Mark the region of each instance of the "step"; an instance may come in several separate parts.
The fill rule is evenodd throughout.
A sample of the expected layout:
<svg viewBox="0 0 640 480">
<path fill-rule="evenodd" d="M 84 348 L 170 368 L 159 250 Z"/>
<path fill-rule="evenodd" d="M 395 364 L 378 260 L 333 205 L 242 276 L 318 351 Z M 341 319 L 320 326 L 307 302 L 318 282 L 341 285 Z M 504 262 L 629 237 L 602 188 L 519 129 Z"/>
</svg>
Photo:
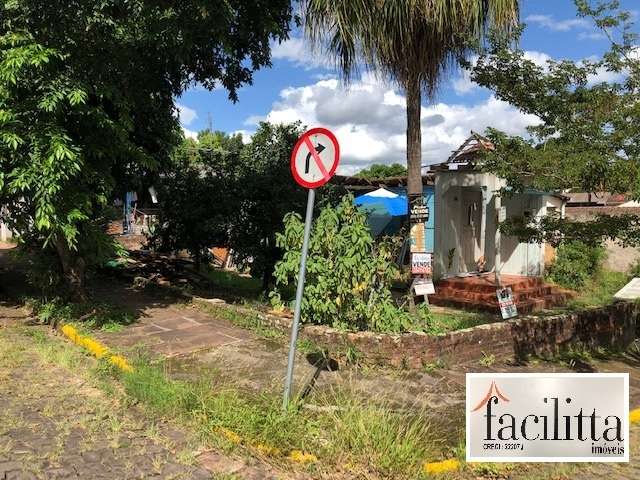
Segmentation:
<svg viewBox="0 0 640 480">
<path fill-rule="evenodd" d="M 436 295 L 453 298 L 464 298 L 468 300 L 480 302 L 487 302 L 496 301 L 497 299 L 495 290 L 488 292 L 478 292 L 459 289 L 436 287 Z M 553 287 L 549 285 L 546 285 L 513 292 L 513 297 L 516 302 L 522 301 L 531 298 L 542 297 L 553 293 Z"/>
<path fill-rule="evenodd" d="M 482 279 L 471 278 L 451 278 L 438 281 L 435 287 L 446 288 L 450 288 L 456 290 L 463 290 L 471 292 L 484 293 L 494 293 L 497 287 L 493 282 L 482 283 Z M 513 282 L 504 282 L 504 287 L 510 287 L 513 292 L 532 289 L 537 287 L 544 286 L 544 282 L 542 278 L 538 277 L 531 277 Z"/>
<path fill-rule="evenodd" d="M 516 301 L 516 306 L 520 315 L 564 305 L 570 299 L 575 295 L 573 292 L 559 291 L 536 297 L 530 297 Z M 462 296 L 451 296 L 438 294 L 429 297 L 430 303 L 434 305 L 454 307 L 457 308 L 497 312 L 499 311 L 497 298 L 493 297 L 490 301 L 473 300 Z"/>
</svg>

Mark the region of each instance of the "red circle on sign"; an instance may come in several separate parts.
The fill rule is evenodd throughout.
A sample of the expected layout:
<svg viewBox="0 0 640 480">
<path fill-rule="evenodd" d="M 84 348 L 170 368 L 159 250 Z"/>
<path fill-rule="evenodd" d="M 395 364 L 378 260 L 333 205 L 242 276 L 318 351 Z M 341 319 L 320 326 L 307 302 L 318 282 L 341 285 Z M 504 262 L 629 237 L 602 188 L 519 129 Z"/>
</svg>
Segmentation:
<svg viewBox="0 0 640 480">
<path fill-rule="evenodd" d="M 320 127 L 309 129 L 300 137 L 294 147 L 291 155 L 290 164 L 292 174 L 296 182 L 302 186 L 311 189 L 319 187 L 327 183 L 334 174 L 338 166 L 340 154 L 339 144 L 336 137 L 330 130 Z M 298 173 L 296 165 L 296 159 L 298 152 L 303 146 L 308 149 L 307 144 L 311 136 L 318 134 L 324 134 L 332 143 L 334 148 L 335 156 L 331 167 L 320 180 L 312 182 L 306 180 Z M 315 151 L 310 153 L 313 155 Z"/>
</svg>

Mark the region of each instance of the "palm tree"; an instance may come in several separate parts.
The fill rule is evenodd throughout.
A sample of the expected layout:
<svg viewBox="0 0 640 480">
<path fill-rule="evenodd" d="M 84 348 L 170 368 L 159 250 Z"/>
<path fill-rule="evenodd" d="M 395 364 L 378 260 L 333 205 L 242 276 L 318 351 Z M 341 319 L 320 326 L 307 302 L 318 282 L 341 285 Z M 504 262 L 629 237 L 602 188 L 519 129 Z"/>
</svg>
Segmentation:
<svg viewBox="0 0 640 480">
<path fill-rule="evenodd" d="M 334 57 L 346 84 L 357 73 L 360 67 L 364 67 L 397 84 L 406 93 L 407 107 L 407 162 L 409 195 L 422 193 L 421 167 L 421 96 L 423 91 L 431 99 L 445 73 L 459 61 L 470 54 L 472 45 L 480 43 L 490 28 L 500 32 L 508 32 L 518 23 L 519 11 L 518 0 L 305 0 L 304 5 L 306 34 L 314 46 L 325 50 Z"/>
</svg>

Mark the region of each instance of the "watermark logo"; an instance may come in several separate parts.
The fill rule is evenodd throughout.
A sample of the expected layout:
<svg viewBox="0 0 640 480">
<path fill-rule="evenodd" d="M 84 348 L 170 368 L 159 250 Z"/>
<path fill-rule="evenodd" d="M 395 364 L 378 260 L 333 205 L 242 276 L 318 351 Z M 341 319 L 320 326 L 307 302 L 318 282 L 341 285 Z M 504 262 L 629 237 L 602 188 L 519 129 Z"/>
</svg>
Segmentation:
<svg viewBox="0 0 640 480">
<path fill-rule="evenodd" d="M 581 461 L 628 462 L 629 458 L 629 401 L 628 374 L 528 373 L 472 373 L 466 375 L 466 454 L 468 462 L 533 462 L 537 461 L 554 462 L 577 462 Z"/>
</svg>

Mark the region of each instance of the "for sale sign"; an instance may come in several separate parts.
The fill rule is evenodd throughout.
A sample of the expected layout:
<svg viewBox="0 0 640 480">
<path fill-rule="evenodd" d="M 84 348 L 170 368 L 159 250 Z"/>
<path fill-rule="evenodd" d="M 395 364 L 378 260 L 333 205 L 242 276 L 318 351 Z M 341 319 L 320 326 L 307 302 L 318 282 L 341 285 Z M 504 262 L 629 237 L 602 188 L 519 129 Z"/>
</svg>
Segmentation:
<svg viewBox="0 0 640 480">
<path fill-rule="evenodd" d="M 517 308 L 515 303 L 513 299 L 511 288 L 508 287 L 496 290 L 498 301 L 503 319 L 509 319 L 517 316 Z"/>
<path fill-rule="evenodd" d="M 411 274 L 432 275 L 432 253 L 411 253 Z"/>
</svg>

